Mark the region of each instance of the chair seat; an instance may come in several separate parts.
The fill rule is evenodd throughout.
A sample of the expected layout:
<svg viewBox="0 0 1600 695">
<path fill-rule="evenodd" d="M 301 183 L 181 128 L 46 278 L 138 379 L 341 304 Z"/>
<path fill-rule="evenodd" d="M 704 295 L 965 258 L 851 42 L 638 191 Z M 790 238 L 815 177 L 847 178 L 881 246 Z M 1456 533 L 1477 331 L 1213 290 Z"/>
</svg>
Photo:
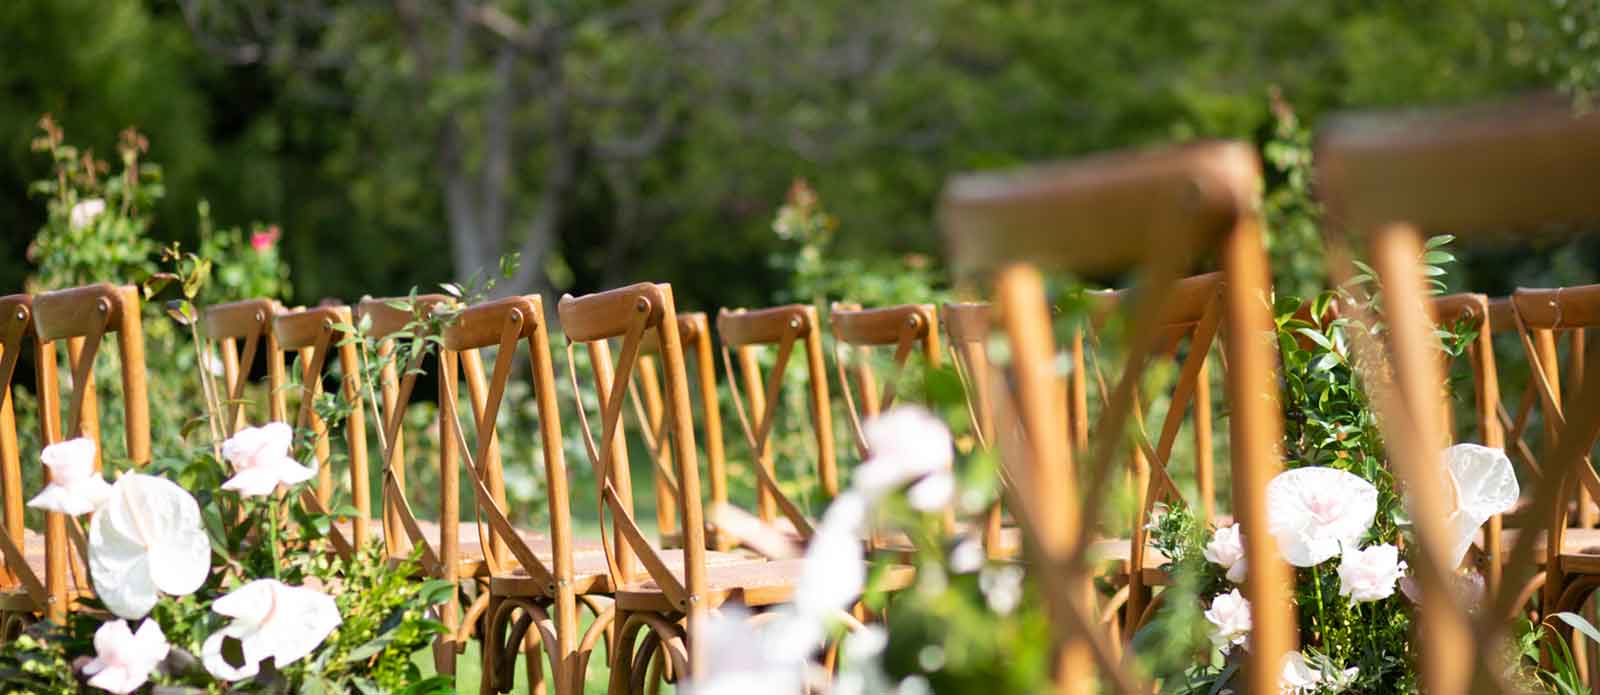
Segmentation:
<svg viewBox="0 0 1600 695">
<path fill-rule="evenodd" d="M 1112 580 L 1113 584 L 1127 583 L 1129 576 L 1129 568 L 1132 557 L 1132 540 L 1125 538 L 1094 540 L 1087 551 L 1101 569 L 1102 575 Z M 1143 559 L 1141 578 L 1142 583 L 1148 586 L 1159 586 L 1169 584 L 1171 579 L 1161 567 L 1169 561 L 1166 556 L 1153 548 L 1147 547 Z"/>
<path fill-rule="evenodd" d="M 732 599 L 751 607 L 768 606 L 790 601 L 804 567 L 803 558 L 725 565 L 707 566 L 707 605 L 713 608 Z M 666 613 L 674 613 L 680 611 L 654 581 L 647 579 L 615 592 L 618 610 Z M 906 565 L 894 565 L 883 576 L 884 588 L 891 591 L 908 587 L 915 578 L 915 569 Z M 681 583 L 683 579 L 681 568 L 672 567 L 673 574 Z"/>
<path fill-rule="evenodd" d="M 1563 566 L 1566 570 L 1569 556 L 1581 566 L 1584 562 L 1581 558 L 1594 557 L 1596 566 L 1600 566 L 1600 529 L 1582 529 L 1572 528 L 1565 531 L 1561 550 Z M 1514 549 L 1523 529 L 1502 529 L 1501 535 L 1502 561 L 1508 560 L 1510 551 Z M 1540 529 L 1534 543 L 1534 562 L 1539 565 L 1545 564 L 1547 560 L 1546 532 Z M 1481 530 L 1474 542 L 1474 546 L 1481 550 L 1483 546 L 1483 535 L 1486 531 Z"/>
<path fill-rule="evenodd" d="M 466 577 L 488 575 L 488 567 L 484 559 L 482 546 L 479 534 L 480 523 L 464 522 L 458 526 L 459 576 Z M 553 557 L 553 545 L 547 535 L 518 528 L 518 534 L 534 553 L 543 559 Z M 418 519 L 417 524 L 429 546 L 438 550 L 442 537 L 441 526 L 436 522 Z M 575 555 L 590 553 L 604 553 L 598 542 L 586 539 L 574 539 L 573 550 Z M 381 520 L 373 519 L 368 526 L 373 539 L 382 541 L 384 534 Z M 348 539 L 353 534 L 353 521 L 345 520 L 335 524 Z M 486 537 L 492 535 L 491 529 L 484 524 L 483 532 Z M 515 558 L 507 558 L 509 563 L 515 563 Z"/>
<path fill-rule="evenodd" d="M 44 535 L 25 528 L 23 549 L 25 561 L 30 570 L 41 583 L 46 581 L 46 568 L 47 564 Z M 19 586 L 0 591 L 0 610 L 26 611 L 31 610 L 43 610 L 43 606 L 36 605 L 23 587 Z M 75 589 L 69 587 L 72 598 L 87 598 L 93 595 L 91 588 L 86 585 Z M 73 582 L 69 567 L 68 583 Z M 84 577 L 85 585 L 88 577 Z"/>
<path fill-rule="evenodd" d="M 574 552 L 573 585 L 576 594 L 609 594 L 614 592 L 604 550 L 597 541 L 586 541 L 596 549 Z M 515 566 L 494 575 L 489 580 L 490 591 L 495 595 L 525 597 L 550 595 L 549 589 L 536 581 L 521 566 Z M 747 554 L 708 551 L 705 556 L 707 567 L 713 567 L 766 562 Z M 682 572 L 682 552 L 666 551 L 659 553 L 664 563 L 674 572 Z M 536 556 L 548 567 L 553 567 L 553 555 L 550 550 L 536 550 Z M 639 577 L 647 574 L 644 565 L 635 558 L 634 567 Z"/>
</svg>

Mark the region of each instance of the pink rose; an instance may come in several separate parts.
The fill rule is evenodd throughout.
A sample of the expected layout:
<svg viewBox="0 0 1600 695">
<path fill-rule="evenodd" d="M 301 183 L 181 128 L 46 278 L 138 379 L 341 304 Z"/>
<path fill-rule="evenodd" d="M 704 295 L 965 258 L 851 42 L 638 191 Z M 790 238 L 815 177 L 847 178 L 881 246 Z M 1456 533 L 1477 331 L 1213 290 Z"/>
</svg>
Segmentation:
<svg viewBox="0 0 1600 695">
<path fill-rule="evenodd" d="M 1400 560 L 1398 548 L 1390 543 L 1361 550 L 1345 550 L 1338 570 L 1341 595 L 1349 597 L 1353 602 L 1367 602 L 1385 599 L 1393 595 L 1397 583 L 1405 575 L 1406 563 Z"/>
<path fill-rule="evenodd" d="M 253 233 L 250 240 L 250 244 L 255 251 L 262 253 L 269 251 L 275 246 L 281 235 L 281 229 L 276 225 L 272 225 L 267 227 L 264 231 Z"/>
</svg>

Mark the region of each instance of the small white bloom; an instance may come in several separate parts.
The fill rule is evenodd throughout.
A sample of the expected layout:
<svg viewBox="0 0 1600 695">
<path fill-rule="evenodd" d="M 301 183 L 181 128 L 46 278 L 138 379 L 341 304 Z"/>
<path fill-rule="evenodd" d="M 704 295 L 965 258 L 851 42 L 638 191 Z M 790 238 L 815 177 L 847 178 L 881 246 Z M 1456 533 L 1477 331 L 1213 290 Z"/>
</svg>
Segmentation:
<svg viewBox="0 0 1600 695">
<path fill-rule="evenodd" d="M 1314 692 L 1322 681 L 1322 672 L 1311 665 L 1306 659 L 1303 653 L 1295 651 L 1286 654 L 1282 671 L 1279 690 L 1281 695 L 1308 695 Z"/>
<path fill-rule="evenodd" d="M 1372 484 L 1354 474 L 1326 467 L 1304 467 L 1283 472 L 1270 481 L 1266 490 L 1269 528 L 1286 560 L 1295 567 L 1311 567 L 1339 555 L 1345 547 L 1354 548 L 1370 527 L 1376 514 L 1378 492 Z"/>
<path fill-rule="evenodd" d="M 853 482 L 855 487 L 873 499 L 925 476 L 951 469 L 953 461 L 953 443 L 949 430 L 940 419 L 922 407 L 911 405 L 902 405 L 864 423 L 863 431 L 871 455 L 856 471 Z M 922 493 L 927 498 L 937 497 L 939 485 Z M 947 502 L 949 493 L 944 493 Z M 953 493 L 953 483 L 949 489 Z"/>
<path fill-rule="evenodd" d="M 177 597 L 195 592 L 204 582 L 210 568 L 211 544 L 204 530 L 198 504 L 188 492 L 166 478 L 132 473 L 123 475 L 111 488 L 109 498 L 92 518 L 89 535 L 90 572 L 97 595 L 116 616 L 133 620 L 146 615 L 162 592 Z"/>
<path fill-rule="evenodd" d="M 837 611 L 847 609 L 865 588 L 866 562 L 862 539 L 868 505 L 867 501 L 859 492 L 847 491 L 834 500 L 815 529 L 802 562 L 802 572 L 796 587 L 793 604 L 801 619 L 819 623 L 830 618 Z"/>
<path fill-rule="evenodd" d="M 685 695 L 741 695 L 752 692 L 799 693 L 803 691 L 805 662 L 801 655 L 811 653 L 816 646 L 809 643 L 797 649 L 790 649 L 784 634 L 799 626 L 800 620 L 787 613 L 761 626 L 751 623 L 751 613 L 736 603 L 723 606 L 708 618 L 701 633 L 707 656 L 706 668 L 684 687 Z M 819 627 L 816 638 L 819 642 L 823 635 Z"/>
<path fill-rule="evenodd" d="M 96 447 L 92 439 L 81 437 L 44 447 L 39 457 L 49 471 L 49 482 L 39 494 L 27 503 L 30 507 L 77 516 L 91 512 L 108 498 L 111 487 L 94 467 Z"/>
<path fill-rule="evenodd" d="M 89 198 L 76 203 L 69 211 L 69 225 L 71 229 L 76 230 L 87 226 L 105 211 L 106 205 L 105 200 L 98 198 Z"/>
<path fill-rule="evenodd" d="M 235 491 L 244 496 L 262 496 L 272 494 L 279 485 L 292 485 L 309 480 L 316 472 L 296 461 L 288 454 L 293 438 L 292 429 L 285 423 L 273 422 L 261 427 L 244 428 L 223 443 L 222 452 L 235 469 L 235 475 L 222 485 L 223 489 Z"/>
<path fill-rule="evenodd" d="M 942 470 L 929 475 L 912 485 L 907 492 L 907 499 L 912 508 L 922 512 L 930 513 L 944 510 L 949 506 L 953 498 L 956 486 L 954 476 L 949 470 Z"/>
<path fill-rule="evenodd" d="M 254 676 L 265 659 L 271 658 L 280 669 L 308 655 L 342 623 L 334 598 L 316 590 L 302 587 L 292 587 L 272 579 L 261 579 L 247 583 L 215 601 L 211 609 L 217 613 L 235 619 L 232 623 L 209 636 L 202 645 L 202 660 L 208 672 L 221 680 L 236 681 Z M 238 640 L 242 662 L 238 665 L 230 664 L 223 652 L 226 639 Z"/>
<path fill-rule="evenodd" d="M 1349 597 L 1354 602 L 1367 602 L 1385 599 L 1393 595 L 1397 582 L 1405 576 L 1406 563 L 1399 559 L 1399 550 L 1395 545 L 1385 544 L 1361 550 L 1345 550 L 1338 570 L 1341 595 Z"/>
<path fill-rule="evenodd" d="M 1020 604 L 1023 594 L 1024 570 L 1016 565 L 1007 564 L 987 567 L 979 574 L 979 586 L 990 609 L 1000 615 L 1008 615 Z"/>
<path fill-rule="evenodd" d="M 950 552 L 948 561 L 950 570 L 958 574 L 968 574 L 977 571 L 983 567 L 985 556 L 983 546 L 977 538 L 969 536 L 961 539 Z"/>
<path fill-rule="evenodd" d="M 203 367 L 211 374 L 215 376 L 224 376 L 225 372 L 225 365 L 221 358 L 214 352 L 207 351 L 202 354 L 201 361 Z"/>
<path fill-rule="evenodd" d="M 1516 504 L 1520 494 L 1519 486 L 1511 463 L 1503 450 L 1472 444 L 1457 444 L 1444 451 L 1444 463 L 1455 489 L 1456 507 L 1446 519 L 1452 535 L 1452 548 L 1446 557 L 1456 565 L 1461 563 L 1480 527 L 1493 516 L 1509 510 Z"/>
<path fill-rule="evenodd" d="M 1224 568 L 1228 580 L 1236 584 L 1242 583 L 1247 577 L 1247 564 L 1239 524 L 1234 524 L 1230 526 L 1217 529 L 1212 539 L 1202 551 L 1205 559 Z"/>
<path fill-rule="evenodd" d="M 1233 646 L 1245 643 L 1253 626 L 1249 601 L 1245 599 L 1237 588 L 1225 594 L 1221 594 L 1214 598 L 1210 607 L 1203 615 L 1215 628 L 1210 637 L 1214 645 L 1224 653 L 1228 653 Z"/>
<path fill-rule="evenodd" d="M 153 620 L 145 620 L 137 632 L 132 631 L 126 621 L 120 619 L 103 623 L 96 631 L 94 637 L 95 657 L 82 668 L 83 674 L 89 676 L 88 685 L 120 695 L 127 695 L 147 682 L 149 675 L 168 655 L 170 647 L 159 625 Z"/>
</svg>

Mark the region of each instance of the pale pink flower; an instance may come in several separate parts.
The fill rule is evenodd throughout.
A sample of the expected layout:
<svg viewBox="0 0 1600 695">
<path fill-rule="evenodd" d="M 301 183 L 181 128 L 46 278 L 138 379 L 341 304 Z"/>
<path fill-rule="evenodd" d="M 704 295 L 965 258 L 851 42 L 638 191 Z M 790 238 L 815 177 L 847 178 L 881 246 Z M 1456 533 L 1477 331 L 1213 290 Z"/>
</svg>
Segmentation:
<svg viewBox="0 0 1600 695">
<path fill-rule="evenodd" d="M 1348 597 L 1355 603 L 1382 600 L 1393 595 L 1396 585 L 1405 575 L 1406 563 L 1399 559 L 1399 550 L 1395 545 L 1385 544 L 1361 550 L 1345 550 L 1338 568 L 1340 583 L 1340 595 Z"/>
<path fill-rule="evenodd" d="M 76 516 L 91 512 L 108 498 L 111 487 L 94 467 L 96 445 L 90 438 L 80 437 L 47 446 L 41 451 L 40 458 L 49 471 L 49 482 L 41 492 L 27 503 L 30 507 Z"/>
<path fill-rule="evenodd" d="M 1228 581 L 1238 584 L 1243 582 L 1247 575 L 1247 564 L 1239 524 L 1217 529 L 1212 539 L 1202 551 L 1205 559 L 1224 568 Z"/>
<path fill-rule="evenodd" d="M 89 534 L 89 565 L 96 594 L 112 613 L 126 619 L 138 619 L 148 614 L 161 593 L 179 597 L 198 591 L 210 571 L 211 543 L 203 528 L 198 503 L 185 489 L 164 478 L 131 472 L 121 477 L 111 488 L 108 500 L 92 517 Z"/>
<path fill-rule="evenodd" d="M 862 430 L 868 444 L 869 458 L 855 471 L 854 486 L 874 499 L 895 489 L 928 476 L 950 472 L 953 461 L 953 443 L 949 430 L 939 418 L 924 408 L 913 405 L 901 405 L 865 423 Z M 926 506 L 942 499 L 946 504 L 954 487 L 952 479 L 949 486 L 938 482 L 918 493 L 918 502 Z"/>
<path fill-rule="evenodd" d="M 244 428 L 226 441 L 222 448 L 223 455 L 234 467 L 236 474 L 222 485 L 223 489 L 235 491 L 244 496 L 261 496 L 273 494 L 278 485 L 292 485 L 309 480 L 316 472 L 296 461 L 288 454 L 293 438 L 292 429 L 285 423 L 273 422 L 261 427 Z"/>
<path fill-rule="evenodd" d="M 126 621 L 120 619 L 103 623 L 96 631 L 94 637 L 95 657 L 82 668 L 83 674 L 89 676 L 88 685 L 120 695 L 127 695 L 146 683 L 150 674 L 168 655 L 170 647 L 159 625 L 153 620 L 145 620 L 137 632 L 132 631 Z"/>
<path fill-rule="evenodd" d="M 70 209 L 68 217 L 69 227 L 75 231 L 89 225 L 106 210 L 106 202 L 99 198 L 90 198 L 78 202 Z"/>
<path fill-rule="evenodd" d="M 1337 556 L 1346 548 L 1354 548 L 1368 531 L 1376 515 L 1378 491 L 1371 483 L 1351 473 L 1327 467 L 1304 467 L 1283 472 L 1270 481 L 1266 490 L 1269 532 L 1274 536 L 1286 561 L 1297 567 L 1311 567 Z"/>
<path fill-rule="evenodd" d="M 1229 652 L 1233 646 L 1244 644 L 1247 640 L 1253 625 L 1250 609 L 1250 603 L 1236 588 L 1227 593 L 1216 596 L 1204 616 L 1213 626 L 1213 631 L 1210 637 L 1214 645 L 1224 653 Z"/>
</svg>

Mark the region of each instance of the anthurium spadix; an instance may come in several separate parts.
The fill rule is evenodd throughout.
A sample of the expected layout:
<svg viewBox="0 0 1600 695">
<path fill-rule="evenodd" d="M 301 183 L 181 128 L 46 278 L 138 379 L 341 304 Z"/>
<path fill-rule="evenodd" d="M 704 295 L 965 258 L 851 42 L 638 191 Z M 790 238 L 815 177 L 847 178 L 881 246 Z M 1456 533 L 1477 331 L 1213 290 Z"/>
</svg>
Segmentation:
<svg viewBox="0 0 1600 695">
<path fill-rule="evenodd" d="M 1510 510 L 1519 499 L 1520 490 L 1511 462 L 1503 450 L 1474 444 L 1457 444 L 1444 451 L 1444 464 L 1454 488 L 1456 504 L 1448 519 L 1452 542 L 1448 559 L 1455 565 L 1459 565 L 1480 528 L 1493 516 Z"/>
<path fill-rule="evenodd" d="M 210 570 L 211 544 L 204 530 L 198 504 L 186 490 L 163 477 L 127 473 L 111 486 L 109 498 L 92 517 L 89 536 L 90 571 L 97 595 L 112 613 L 132 621 L 147 615 L 161 593 L 179 597 L 199 590 Z"/>
<path fill-rule="evenodd" d="M 49 472 L 49 482 L 41 492 L 27 503 L 31 507 L 76 516 L 89 513 L 106 500 L 111 487 L 94 467 L 96 448 L 94 441 L 85 436 L 47 446 L 40 453 L 41 460 Z"/>
<path fill-rule="evenodd" d="M 258 674 L 262 660 L 273 658 L 276 667 L 281 668 L 307 656 L 341 624 L 341 617 L 334 599 L 318 590 L 289 586 L 275 579 L 261 579 L 247 583 L 215 601 L 212 607 L 213 612 L 235 619 L 232 623 L 209 636 L 202 645 L 202 660 L 208 672 L 221 680 L 238 681 Z M 228 648 L 228 640 L 237 640 L 237 653 Z"/>
<path fill-rule="evenodd" d="M 1269 481 L 1266 491 L 1269 531 L 1274 536 L 1285 559 L 1295 567 L 1311 567 L 1339 555 L 1346 547 L 1354 549 L 1372 525 L 1377 511 L 1378 491 L 1371 483 L 1351 473 L 1327 467 L 1305 467 L 1284 471 Z"/>
</svg>

